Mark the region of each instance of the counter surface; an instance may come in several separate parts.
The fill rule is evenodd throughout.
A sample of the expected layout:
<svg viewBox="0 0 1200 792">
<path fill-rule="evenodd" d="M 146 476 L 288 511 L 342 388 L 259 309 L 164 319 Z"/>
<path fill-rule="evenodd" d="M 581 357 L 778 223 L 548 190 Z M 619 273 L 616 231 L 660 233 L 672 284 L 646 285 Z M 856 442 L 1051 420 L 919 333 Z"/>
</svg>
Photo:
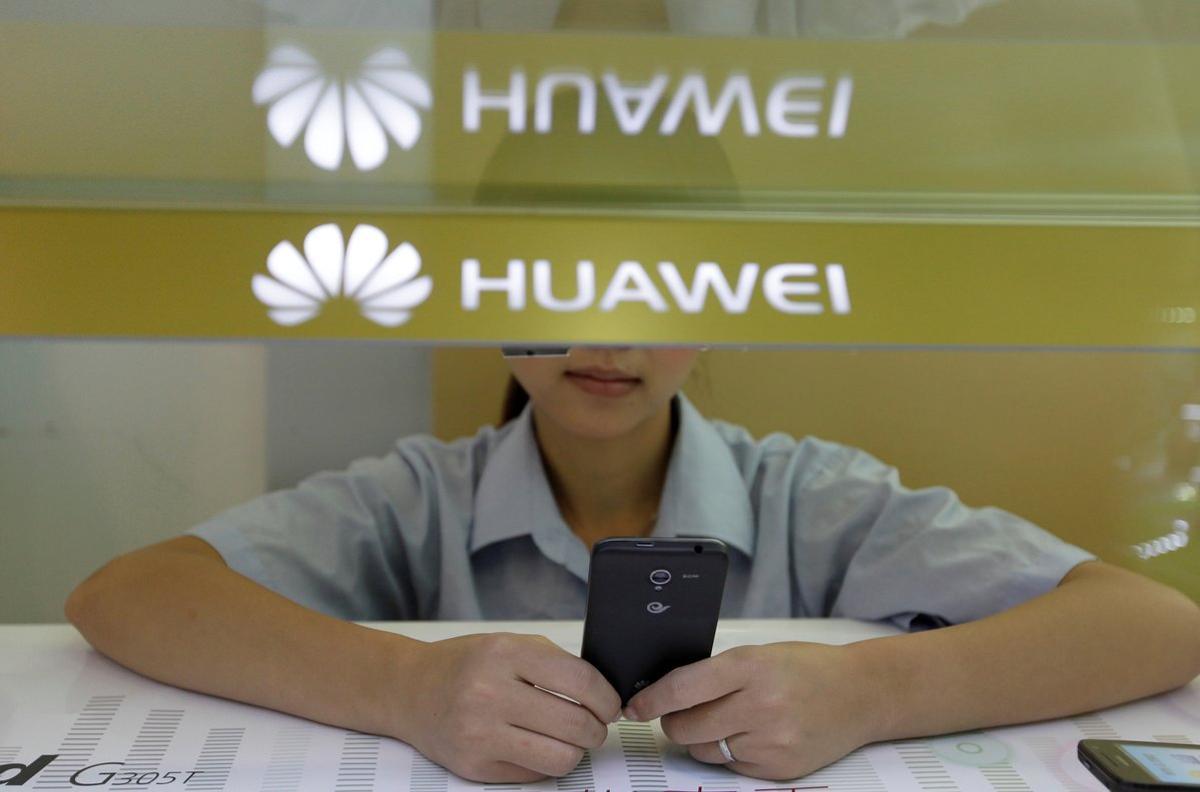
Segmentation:
<svg viewBox="0 0 1200 792">
<path fill-rule="evenodd" d="M 176 689 L 133 674 L 90 649 L 74 629 L 66 625 L 0 626 L 0 766 L 15 763 L 28 767 L 0 769 L 0 786 L 24 776 L 31 789 L 61 789 L 396 790 L 423 792 L 486 789 L 450 775 L 399 741 L 330 727 L 246 705 Z M 1075 758 L 1076 742 L 1086 736 L 1200 743 L 1200 678 L 1180 690 L 1113 709 L 1050 722 L 868 746 L 799 782 L 765 782 L 695 762 L 664 739 L 657 725 L 621 722 L 611 727 L 608 743 L 589 754 L 568 777 L 524 786 L 506 785 L 506 790 L 738 790 L 822 789 L 867 792 L 874 790 L 1102 790 Z M 845 620 L 726 620 L 721 623 L 714 652 L 738 645 L 797 639 L 838 644 L 896 633 L 891 627 Z M 411 622 L 368 625 L 426 640 L 494 630 L 541 633 L 575 653 L 583 635 L 581 622 Z"/>
</svg>

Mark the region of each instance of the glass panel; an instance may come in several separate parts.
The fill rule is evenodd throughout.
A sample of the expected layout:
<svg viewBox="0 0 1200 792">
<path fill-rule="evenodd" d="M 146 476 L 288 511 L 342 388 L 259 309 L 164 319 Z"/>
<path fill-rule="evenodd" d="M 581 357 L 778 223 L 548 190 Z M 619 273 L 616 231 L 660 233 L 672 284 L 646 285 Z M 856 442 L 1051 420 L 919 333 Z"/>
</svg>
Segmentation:
<svg viewBox="0 0 1200 792">
<path fill-rule="evenodd" d="M 358 3 L 350 13 L 301 0 L 188 4 L 9 2 L 0 13 L 4 73 L 26 77 L 1 82 L 0 198 L 10 203 L 368 210 L 490 205 L 587 209 L 699 209 L 803 216 L 1011 222 L 1195 222 L 1195 134 L 1200 103 L 1189 83 L 1199 64 L 1200 13 L 1190 0 L 855 2 L 776 0 L 589 3 L 567 0 Z"/>
<path fill-rule="evenodd" d="M 495 421 L 506 373 L 496 345 L 705 344 L 711 347 L 686 389 L 703 412 L 765 434 L 817 435 L 865 449 L 898 467 L 908 484 L 953 486 L 969 504 L 1008 507 L 1110 561 L 1154 575 L 1200 598 L 1192 544 L 1200 482 L 1200 265 L 1196 179 L 1200 116 L 1200 6 L 1191 0 L 697 0 L 358 2 L 350 8 L 305 0 L 119 1 L 9 0 L 0 12 L 0 448 L 0 622 L 58 620 L 65 591 L 109 556 L 177 533 L 225 507 L 390 446 L 391 438 L 428 431 L 448 440 Z"/>
<path fill-rule="evenodd" d="M 1195 169 L 1200 97 L 1189 87 L 1200 62 L 1200 12 L 1183 0 L 988 2 L 680 2 L 362 3 L 346 13 L 299 0 L 156 5 L 54 1 L 9 3 L 0 13 L 4 74 L 26 76 L 0 82 L 0 234 L 7 261 L 0 273 L 0 335 L 43 337 L 387 338 L 405 341 L 901 345 L 1195 348 L 1200 345 Z"/>
</svg>

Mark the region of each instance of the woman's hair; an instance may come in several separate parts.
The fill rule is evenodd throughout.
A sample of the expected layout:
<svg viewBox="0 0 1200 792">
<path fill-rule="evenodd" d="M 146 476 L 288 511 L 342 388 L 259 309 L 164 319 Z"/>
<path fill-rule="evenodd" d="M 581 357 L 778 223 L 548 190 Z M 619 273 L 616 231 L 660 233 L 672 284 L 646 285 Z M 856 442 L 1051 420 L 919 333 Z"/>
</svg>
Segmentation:
<svg viewBox="0 0 1200 792">
<path fill-rule="evenodd" d="M 529 395 L 516 379 L 510 374 L 505 393 L 502 409 L 500 426 L 519 416 L 529 401 Z"/>
</svg>

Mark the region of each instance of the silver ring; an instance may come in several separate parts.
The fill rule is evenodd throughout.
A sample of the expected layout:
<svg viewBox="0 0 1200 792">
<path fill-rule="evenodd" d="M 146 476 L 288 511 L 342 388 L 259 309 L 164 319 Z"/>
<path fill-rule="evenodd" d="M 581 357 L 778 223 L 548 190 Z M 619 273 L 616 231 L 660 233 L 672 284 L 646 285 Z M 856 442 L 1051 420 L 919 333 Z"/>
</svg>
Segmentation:
<svg viewBox="0 0 1200 792">
<path fill-rule="evenodd" d="M 720 751 L 727 763 L 733 763 L 737 761 L 730 749 L 726 738 L 721 738 L 717 741 L 717 745 Z"/>
</svg>

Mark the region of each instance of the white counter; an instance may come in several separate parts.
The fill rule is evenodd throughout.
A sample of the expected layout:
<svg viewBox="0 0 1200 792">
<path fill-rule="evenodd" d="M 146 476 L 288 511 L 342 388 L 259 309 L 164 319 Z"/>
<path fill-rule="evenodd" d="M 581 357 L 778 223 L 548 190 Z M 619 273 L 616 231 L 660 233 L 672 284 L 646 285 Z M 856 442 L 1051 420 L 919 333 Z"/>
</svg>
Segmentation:
<svg viewBox="0 0 1200 792">
<path fill-rule="evenodd" d="M 334 728 L 246 705 L 175 689 L 131 673 L 91 650 L 73 628 L 65 625 L 0 626 L 0 764 L 30 764 L 51 755 L 25 785 L 30 789 L 295 790 L 482 790 L 486 787 L 455 778 L 398 741 Z M 872 790 L 1102 790 L 1075 759 L 1076 741 L 1088 736 L 1200 742 L 1200 683 L 1199 679 L 1181 690 L 1121 707 L 1069 719 L 973 733 L 869 746 L 793 785 L 742 778 L 725 769 L 698 764 L 663 738 L 656 725 L 622 722 L 612 727 L 607 744 L 589 754 L 570 776 L 507 790 L 739 790 L 810 788 L 864 792 Z M 896 633 L 891 627 L 845 620 L 727 620 L 721 623 L 714 652 L 736 645 L 788 640 L 842 643 Z M 412 622 L 369 625 L 427 640 L 475 632 L 500 630 L 543 634 L 575 653 L 583 635 L 581 622 Z M 0 782 L 15 780 L 19 768 L 0 770 Z"/>
</svg>

